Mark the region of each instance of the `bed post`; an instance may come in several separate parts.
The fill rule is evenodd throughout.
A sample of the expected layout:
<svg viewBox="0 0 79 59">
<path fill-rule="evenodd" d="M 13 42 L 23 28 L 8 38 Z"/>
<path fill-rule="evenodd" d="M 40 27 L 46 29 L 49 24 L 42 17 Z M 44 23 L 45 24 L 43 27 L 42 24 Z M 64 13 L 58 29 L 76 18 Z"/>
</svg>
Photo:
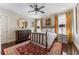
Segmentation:
<svg viewBox="0 0 79 59">
<path fill-rule="evenodd" d="M 46 33 L 46 50 L 48 46 L 47 39 L 47 31 Z"/>
<path fill-rule="evenodd" d="M 31 44 L 32 36 L 32 31 L 30 34 L 30 42 Z"/>
</svg>

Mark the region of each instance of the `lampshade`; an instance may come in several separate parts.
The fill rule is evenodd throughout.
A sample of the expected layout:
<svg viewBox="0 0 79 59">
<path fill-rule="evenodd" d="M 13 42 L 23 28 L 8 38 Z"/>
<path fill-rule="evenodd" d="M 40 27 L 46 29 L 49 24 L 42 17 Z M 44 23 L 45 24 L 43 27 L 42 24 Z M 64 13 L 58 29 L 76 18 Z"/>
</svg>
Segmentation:
<svg viewBox="0 0 79 59">
<path fill-rule="evenodd" d="M 40 26 L 37 26 L 37 28 L 40 28 Z"/>
<path fill-rule="evenodd" d="M 65 24 L 60 24 L 59 27 L 65 27 Z"/>
</svg>

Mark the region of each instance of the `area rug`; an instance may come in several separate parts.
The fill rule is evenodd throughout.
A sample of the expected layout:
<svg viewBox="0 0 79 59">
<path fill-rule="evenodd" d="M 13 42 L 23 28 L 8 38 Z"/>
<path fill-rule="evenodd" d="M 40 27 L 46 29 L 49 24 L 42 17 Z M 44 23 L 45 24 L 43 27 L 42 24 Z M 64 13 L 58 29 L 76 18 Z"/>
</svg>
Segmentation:
<svg viewBox="0 0 79 59">
<path fill-rule="evenodd" d="M 33 43 L 29 43 L 27 44 L 26 44 L 22 46 L 16 48 L 17 51 L 22 55 L 47 55 L 48 51 L 47 49 L 37 45 Z"/>
<path fill-rule="evenodd" d="M 29 43 L 22 43 L 18 45 L 13 46 L 8 48 L 5 48 L 4 51 L 5 55 L 47 55 L 49 51 L 47 49 L 33 43 L 27 42 Z"/>
<path fill-rule="evenodd" d="M 44 48 L 43 47 L 33 43 L 27 42 L 25 42 L 20 44 L 7 48 L 5 48 L 4 51 L 5 55 L 61 55 L 62 49 L 62 44 L 58 42 L 55 42 L 53 45 L 52 49 L 49 51 L 48 49 Z"/>
</svg>

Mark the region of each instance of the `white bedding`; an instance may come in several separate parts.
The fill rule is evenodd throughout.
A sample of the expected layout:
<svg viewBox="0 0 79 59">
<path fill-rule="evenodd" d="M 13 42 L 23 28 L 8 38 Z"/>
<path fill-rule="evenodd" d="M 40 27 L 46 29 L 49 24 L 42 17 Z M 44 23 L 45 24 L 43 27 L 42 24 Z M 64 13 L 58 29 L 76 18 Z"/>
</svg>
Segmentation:
<svg viewBox="0 0 79 59">
<path fill-rule="evenodd" d="M 54 41 L 57 36 L 57 34 L 49 31 L 48 30 L 47 34 L 48 46 L 49 49 L 50 47 Z"/>
</svg>

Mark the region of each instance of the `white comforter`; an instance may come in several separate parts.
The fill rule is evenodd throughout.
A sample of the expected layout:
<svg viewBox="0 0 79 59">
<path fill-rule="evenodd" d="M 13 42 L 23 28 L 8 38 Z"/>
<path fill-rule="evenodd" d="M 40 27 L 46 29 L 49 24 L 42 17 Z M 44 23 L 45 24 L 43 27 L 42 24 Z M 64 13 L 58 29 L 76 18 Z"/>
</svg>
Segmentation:
<svg viewBox="0 0 79 59">
<path fill-rule="evenodd" d="M 47 32 L 47 36 L 48 44 L 48 48 L 50 48 L 50 47 L 54 41 L 57 36 L 57 34 L 52 32 Z"/>
</svg>

